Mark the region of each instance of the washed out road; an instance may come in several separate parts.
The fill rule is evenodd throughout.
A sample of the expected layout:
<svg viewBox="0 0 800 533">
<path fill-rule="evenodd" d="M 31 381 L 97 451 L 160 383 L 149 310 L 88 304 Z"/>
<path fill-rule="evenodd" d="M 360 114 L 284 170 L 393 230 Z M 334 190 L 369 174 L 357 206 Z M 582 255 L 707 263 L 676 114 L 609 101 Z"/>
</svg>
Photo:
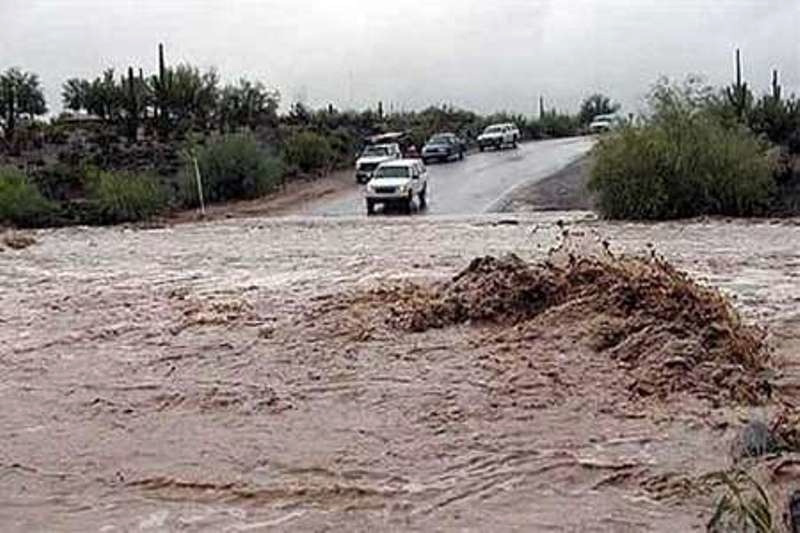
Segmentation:
<svg viewBox="0 0 800 533">
<path fill-rule="evenodd" d="M 526 143 L 514 149 L 471 154 L 461 161 L 429 165 L 429 205 L 423 214 L 434 215 L 461 215 L 478 214 L 495 211 L 502 204 L 505 197 L 517 187 L 544 179 L 554 174 L 587 153 L 593 145 L 593 139 L 586 137 Z M 308 207 L 304 214 L 327 216 L 361 215 L 365 212 L 362 190 L 358 188 L 343 195 Z"/>
</svg>

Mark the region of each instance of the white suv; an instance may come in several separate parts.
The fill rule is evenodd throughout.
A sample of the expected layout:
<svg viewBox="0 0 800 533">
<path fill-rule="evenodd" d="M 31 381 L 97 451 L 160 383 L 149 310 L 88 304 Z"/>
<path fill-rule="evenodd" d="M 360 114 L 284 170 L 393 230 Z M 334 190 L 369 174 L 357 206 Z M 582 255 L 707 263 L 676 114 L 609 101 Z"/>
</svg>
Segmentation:
<svg viewBox="0 0 800 533">
<path fill-rule="evenodd" d="M 374 172 L 381 163 L 388 161 L 397 160 L 402 157 L 400 146 L 396 143 L 390 143 L 388 144 L 379 144 L 366 147 L 356 162 L 356 181 L 359 183 L 365 183 L 371 179 Z"/>
<path fill-rule="evenodd" d="M 426 166 L 418 159 L 404 159 L 383 163 L 377 168 L 372 179 L 368 182 L 365 191 L 367 214 L 374 214 L 376 204 L 382 204 L 385 208 L 390 205 L 398 205 L 405 213 L 410 213 L 416 196 L 419 208 L 424 209 L 427 203 L 428 177 Z"/>
<path fill-rule="evenodd" d="M 589 126 L 590 133 L 601 133 L 610 131 L 622 121 L 617 114 L 605 114 L 595 116 Z"/>
<path fill-rule="evenodd" d="M 483 133 L 478 138 L 478 142 L 480 151 L 484 151 L 487 147 L 493 147 L 497 149 L 501 149 L 508 144 L 513 148 L 517 148 L 517 143 L 520 138 L 520 133 L 516 125 L 509 123 L 491 125 L 485 129 Z"/>
</svg>

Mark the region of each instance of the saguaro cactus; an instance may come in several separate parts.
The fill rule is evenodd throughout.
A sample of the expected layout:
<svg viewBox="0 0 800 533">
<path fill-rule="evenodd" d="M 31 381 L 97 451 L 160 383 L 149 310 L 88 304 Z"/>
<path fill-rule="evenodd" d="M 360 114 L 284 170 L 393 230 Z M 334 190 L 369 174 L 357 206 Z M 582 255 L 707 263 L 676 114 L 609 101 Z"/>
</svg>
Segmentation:
<svg viewBox="0 0 800 533">
<path fill-rule="evenodd" d="M 127 81 L 126 109 L 127 117 L 127 131 L 128 137 L 131 142 L 136 142 L 139 124 L 139 101 L 133 67 L 129 67 Z"/>
<path fill-rule="evenodd" d="M 156 101 L 158 130 L 162 138 L 166 137 L 168 129 L 168 119 L 169 121 L 167 106 L 168 86 L 169 82 L 168 80 L 169 74 L 166 67 L 164 53 L 164 47 L 163 43 L 159 43 L 158 48 L 159 63 L 158 84 L 156 92 Z"/>
<path fill-rule="evenodd" d="M 772 86 L 772 94 L 773 98 L 777 101 L 781 100 L 782 93 L 782 89 L 779 83 L 779 74 L 777 69 L 773 69 Z"/>
<path fill-rule="evenodd" d="M 742 73 L 741 54 L 739 48 L 736 51 L 736 80 L 733 86 L 726 88 L 726 94 L 729 101 L 735 110 L 738 118 L 743 120 L 752 102 L 752 95 L 747 83 L 742 81 Z"/>
</svg>

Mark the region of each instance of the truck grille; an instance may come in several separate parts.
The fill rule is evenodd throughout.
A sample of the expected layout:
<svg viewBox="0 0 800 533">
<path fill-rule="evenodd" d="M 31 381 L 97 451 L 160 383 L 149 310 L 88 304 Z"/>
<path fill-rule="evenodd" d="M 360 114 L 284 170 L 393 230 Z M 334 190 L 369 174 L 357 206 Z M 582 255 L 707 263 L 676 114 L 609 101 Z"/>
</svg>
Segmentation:
<svg viewBox="0 0 800 533">
<path fill-rule="evenodd" d="M 370 172 L 374 171 L 377 167 L 379 163 L 361 163 L 363 164 L 359 165 L 359 170 L 365 172 Z"/>
<path fill-rule="evenodd" d="M 395 187 L 375 187 L 375 192 L 379 194 L 393 194 L 397 191 Z"/>
</svg>

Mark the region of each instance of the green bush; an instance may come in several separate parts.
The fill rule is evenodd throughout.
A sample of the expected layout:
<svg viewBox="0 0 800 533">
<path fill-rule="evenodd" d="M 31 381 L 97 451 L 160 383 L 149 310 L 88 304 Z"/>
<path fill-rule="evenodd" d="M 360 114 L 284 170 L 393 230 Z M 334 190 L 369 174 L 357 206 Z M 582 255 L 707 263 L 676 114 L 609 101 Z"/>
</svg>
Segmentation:
<svg viewBox="0 0 800 533">
<path fill-rule="evenodd" d="M 293 136 L 287 143 L 285 149 L 285 157 L 288 164 L 296 166 L 302 171 L 307 173 L 326 167 L 331 161 L 333 157 L 333 150 L 328 140 L 324 137 L 316 133 L 308 131 L 304 131 Z"/>
<path fill-rule="evenodd" d="M 196 154 L 203 185 L 204 200 L 209 203 L 238 199 L 256 198 L 272 191 L 280 184 L 284 173 L 284 167 L 279 158 L 270 155 L 260 147 L 251 134 L 229 134 L 198 148 Z M 199 202 L 194 167 L 191 157 L 187 157 L 181 201 L 188 206 L 197 206 Z"/>
<path fill-rule="evenodd" d="M 165 193 L 159 182 L 149 176 L 124 173 L 104 172 L 97 172 L 88 177 L 88 199 L 97 220 L 86 220 L 82 222 L 111 223 L 135 222 L 149 219 L 161 213 L 167 205 Z"/>
<path fill-rule="evenodd" d="M 654 103 L 655 115 L 640 126 L 628 126 L 599 141 L 594 150 L 595 161 L 589 186 L 596 194 L 597 207 L 604 216 L 611 218 L 636 219 L 667 219 L 705 215 L 751 216 L 766 213 L 775 190 L 773 174 L 774 162 L 766 146 L 746 128 L 726 126 L 712 114 L 705 112 L 702 104 L 673 91 L 659 87 L 659 101 Z"/>
<path fill-rule="evenodd" d="M 86 169 L 81 165 L 70 165 L 60 162 L 53 165 L 43 167 L 32 173 L 30 177 L 31 181 L 46 198 L 53 201 L 62 202 L 72 198 L 81 196 L 84 191 L 86 173 Z"/>
<path fill-rule="evenodd" d="M 48 225 L 54 223 L 58 216 L 58 208 L 56 204 L 46 199 L 34 185 L 28 181 L 27 176 L 19 170 L 13 167 L 0 167 L 0 224 L 9 224 L 21 227 L 36 227 Z"/>
</svg>

